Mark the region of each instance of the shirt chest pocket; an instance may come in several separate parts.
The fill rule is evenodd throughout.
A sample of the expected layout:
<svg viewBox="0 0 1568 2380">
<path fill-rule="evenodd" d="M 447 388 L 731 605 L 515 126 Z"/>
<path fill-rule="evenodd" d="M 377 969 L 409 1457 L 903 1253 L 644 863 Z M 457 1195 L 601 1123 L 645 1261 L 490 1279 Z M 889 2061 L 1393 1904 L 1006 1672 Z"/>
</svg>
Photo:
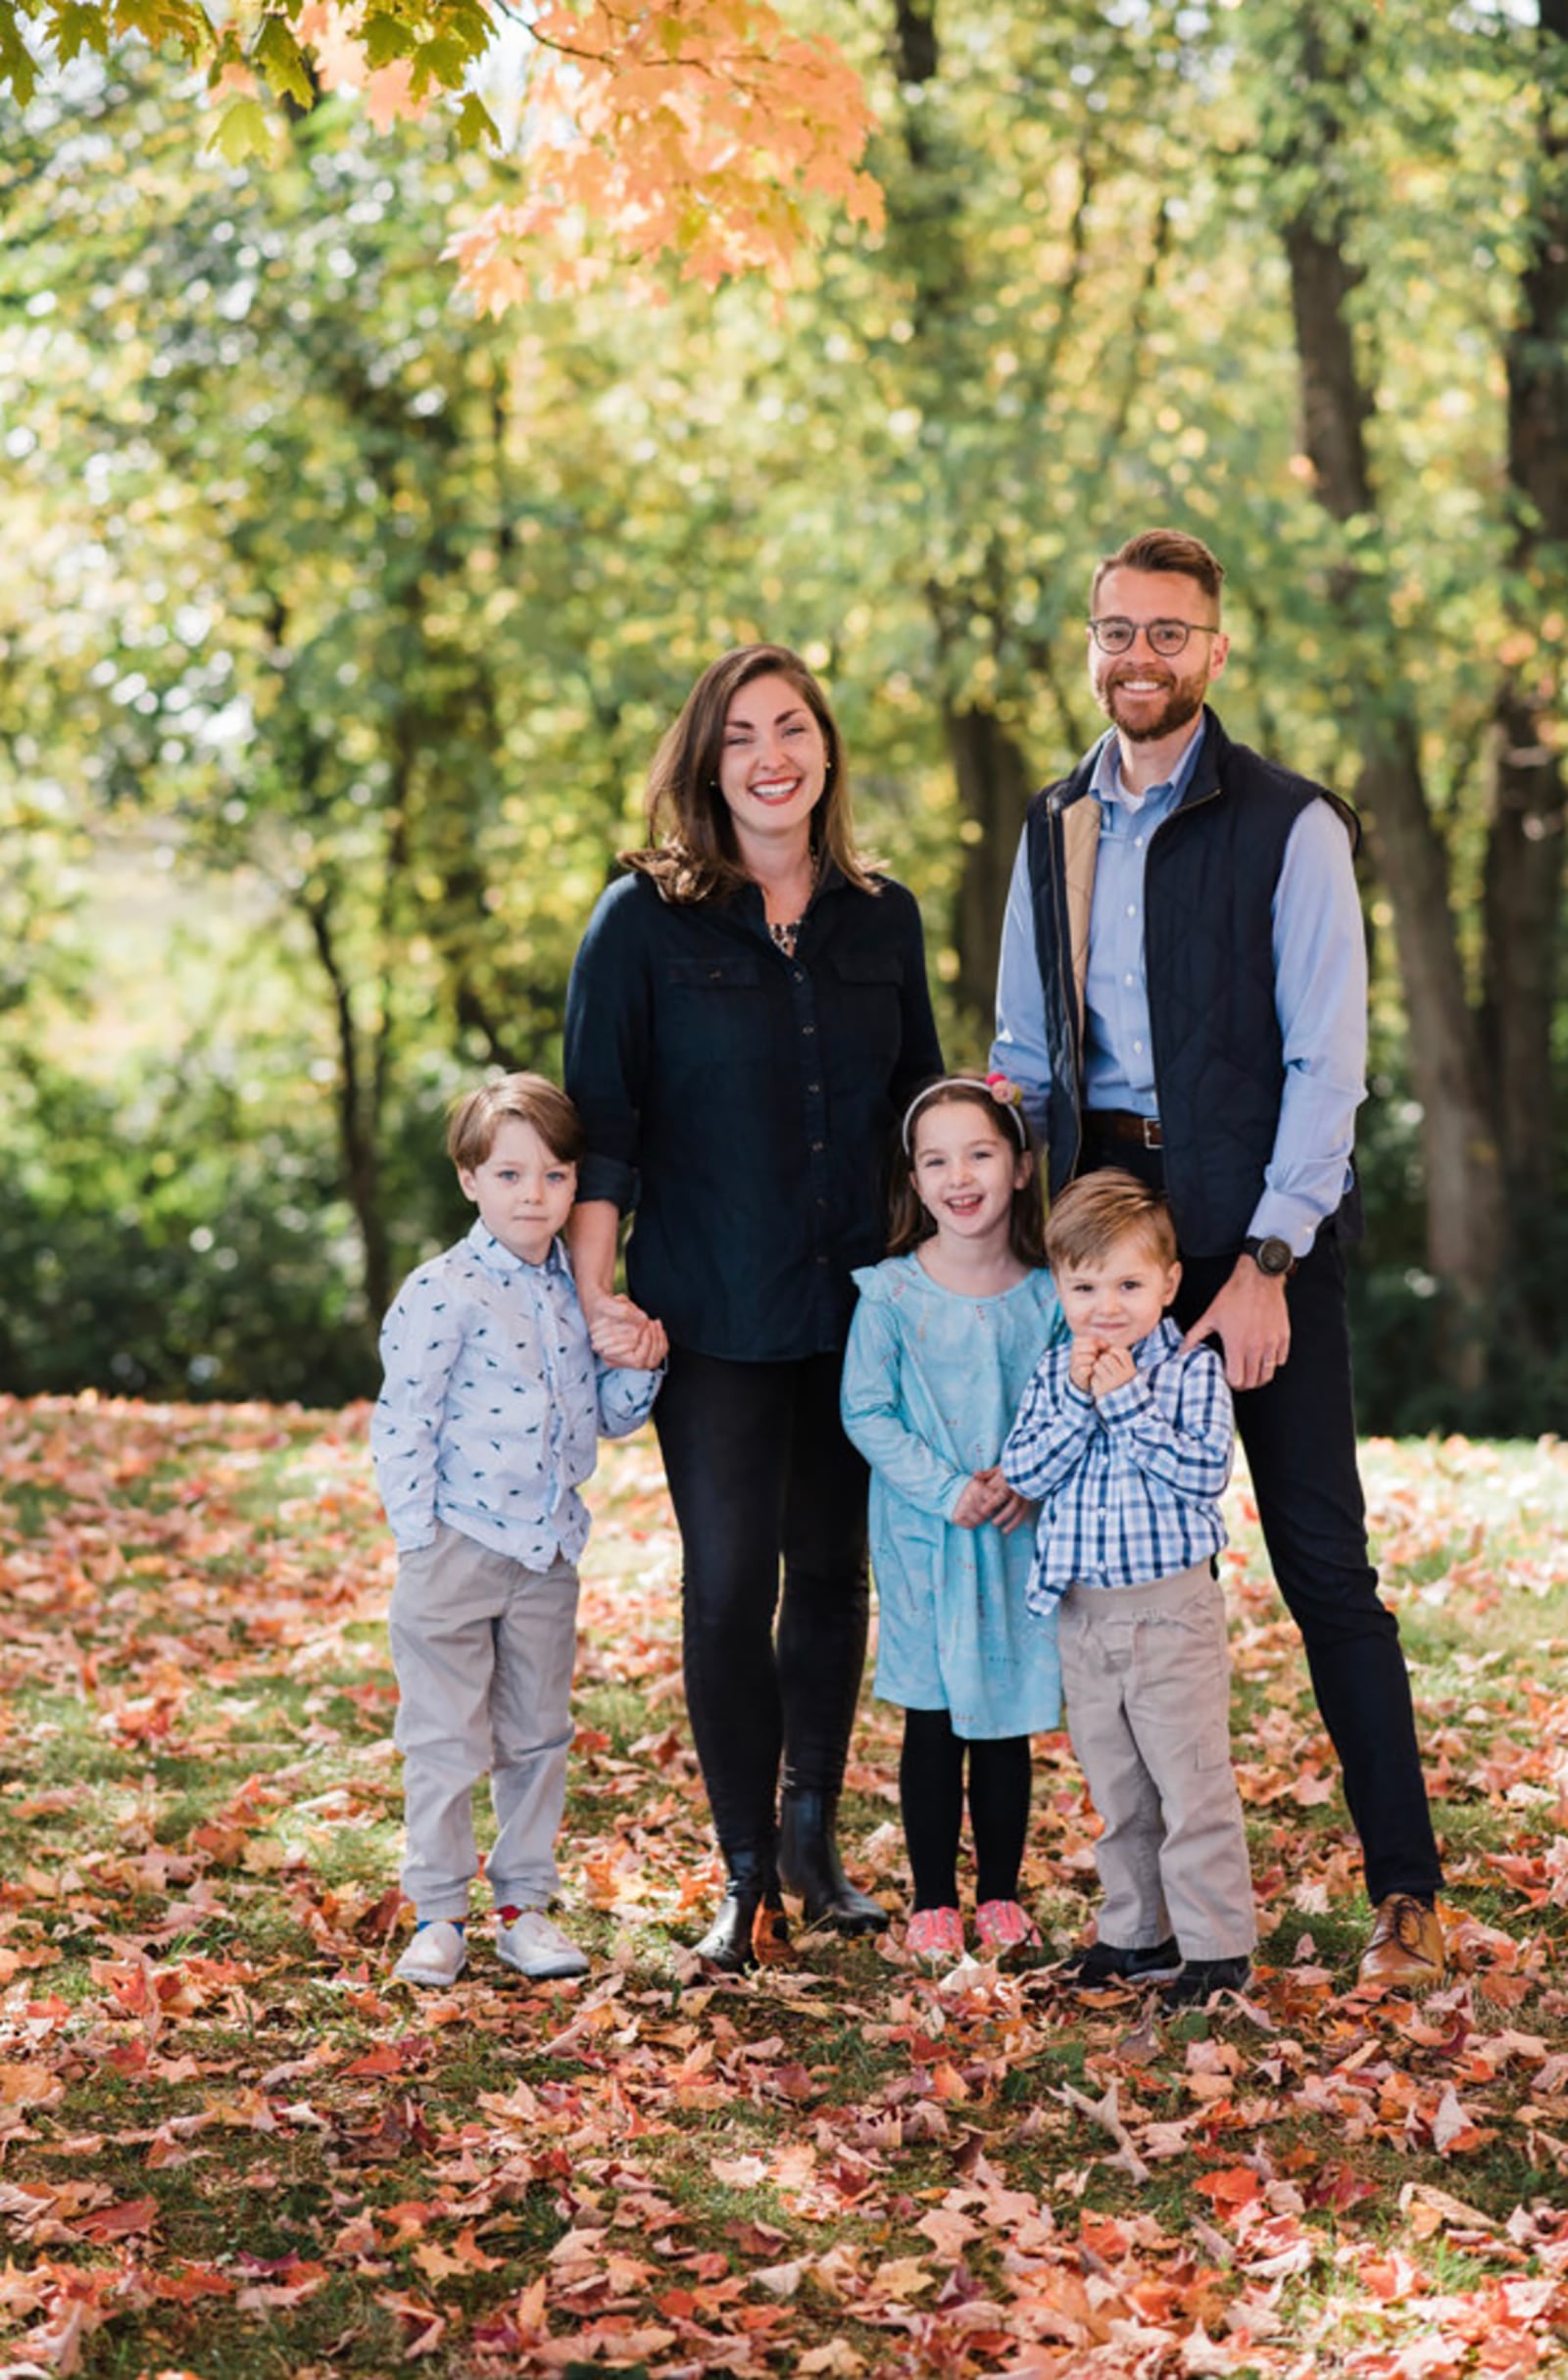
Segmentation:
<svg viewBox="0 0 1568 2380">
<path fill-rule="evenodd" d="M 833 960 L 830 973 L 834 1016 L 830 1031 L 857 1067 L 880 1090 L 898 1066 L 902 1047 L 904 965 L 896 953 L 842 953 Z"/>
<path fill-rule="evenodd" d="M 666 1029 L 660 1034 L 661 1058 L 675 1076 L 700 1083 L 715 1069 L 767 1064 L 771 1010 L 760 957 L 741 952 L 666 961 L 663 980 Z"/>
</svg>

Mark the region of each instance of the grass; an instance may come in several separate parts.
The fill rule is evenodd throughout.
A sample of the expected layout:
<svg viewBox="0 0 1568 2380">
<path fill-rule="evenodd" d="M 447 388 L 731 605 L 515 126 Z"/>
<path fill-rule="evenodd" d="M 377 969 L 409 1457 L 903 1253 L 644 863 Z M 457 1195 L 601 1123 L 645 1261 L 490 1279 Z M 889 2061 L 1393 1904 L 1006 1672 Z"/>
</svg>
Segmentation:
<svg viewBox="0 0 1568 2380">
<path fill-rule="evenodd" d="M 412 2358 L 436 2380 L 510 2374 L 858 2374 L 1366 2373 L 1568 2369 L 1568 1867 L 1560 1852 L 1568 1802 L 1568 1459 L 1560 1446 L 1372 1445 L 1365 1452 L 1371 1516 L 1411 1662 L 1449 1880 L 1455 1974 L 1424 2004 L 1350 1990 L 1368 1916 L 1327 1749 L 1239 1490 L 1231 1563 L 1236 1735 L 1263 1929 L 1259 1982 L 1245 2004 L 1152 2024 L 1128 1995 L 1068 1996 L 1046 1968 L 921 1975 L 899 1945 L 810 1939 L 750 1980 L 714 1983 L 689 1958 L 717 1877 L 679 1694 L 675 1548 L 650 1445 L 608 1453 L 586 1577 L 578 1726 L 564 1849 L 568 1923 L 595 1960 L 587 1980 L 530 1990 L 504 1979 L 477 1920 L 470 1972 L 452 1993 L 416 1997 L 387 1980 L 398 1944 L 399 1788 L 382 1616 L 391 1574 L 357 1415 L 76 1403 L 10 1405 L 0 1445 L 0 2371 L 241 2380 L 392 2373 Z M 1026 1894 L 1058 1950 L 1081 1937 L 1093 1907 L 1092 1825 L 1063 1738 L 1041 1741 Z M 844 1808 L 853 1866 L 902 1912 L 894 1715 L 864 1705 Z"/>
</svg>

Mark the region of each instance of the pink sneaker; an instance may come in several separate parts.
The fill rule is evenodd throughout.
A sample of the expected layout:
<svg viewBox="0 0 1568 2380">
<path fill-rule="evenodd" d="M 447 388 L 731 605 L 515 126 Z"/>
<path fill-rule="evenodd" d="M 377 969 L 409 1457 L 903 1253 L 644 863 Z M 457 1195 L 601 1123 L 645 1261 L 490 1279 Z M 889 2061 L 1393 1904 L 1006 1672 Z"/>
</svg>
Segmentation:
<svg viewBox="0 0 1568 2380">
<path fill-rule="evenodd" d="M 1040 1931 L 1028 1914 L 1017 1902 L 1009 1900 L 992 1900 L 980 1905 L 976 1912 L 976 1931 L 981 1948 L 999 1955 L 1018 1949 L 1039 1950 L 1044 1947 Z"/>
<path fill-rule="evenodd" d="M 946 1907 L 916 1912 L 909 1919 L 905 1942 L 911 1956 L 933 1965 L 954 1964 L 963 1957 L 965 1948 L 962 1919 L 957 1908 Z"/>
</svg>

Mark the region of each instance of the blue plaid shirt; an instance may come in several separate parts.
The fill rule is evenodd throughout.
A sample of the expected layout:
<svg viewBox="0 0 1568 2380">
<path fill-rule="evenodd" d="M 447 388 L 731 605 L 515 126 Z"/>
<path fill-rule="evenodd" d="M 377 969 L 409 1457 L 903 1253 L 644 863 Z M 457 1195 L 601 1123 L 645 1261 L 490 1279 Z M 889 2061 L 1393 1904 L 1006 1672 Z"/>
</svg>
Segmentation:
<svg viewBox="0 0 1568 2380">
<path fill-rule="evenodd" d="M 1235 1443 L 1232 1404 L 1219 1356 L 1206 1345 L 1182 1354 L 1180 1333 L 1168 1318 L 1132 1350 L 1138 1377 L 1097 1401 L 1069 1380 L 1070 1341 L 1050 1349 L 1033 1376 L 1003 1451 L 1001 1466 L 1009 1484 L 1040 1507 L 1035 1561 L 1026 1595 L 1032 1611 L 1047 1613 L 1070 1584 L 1109 1588 L 1152 1582 L 1207 1560 L 1227 1542 L 1218 1501 L 1229 1480 Z"/>
</svg>

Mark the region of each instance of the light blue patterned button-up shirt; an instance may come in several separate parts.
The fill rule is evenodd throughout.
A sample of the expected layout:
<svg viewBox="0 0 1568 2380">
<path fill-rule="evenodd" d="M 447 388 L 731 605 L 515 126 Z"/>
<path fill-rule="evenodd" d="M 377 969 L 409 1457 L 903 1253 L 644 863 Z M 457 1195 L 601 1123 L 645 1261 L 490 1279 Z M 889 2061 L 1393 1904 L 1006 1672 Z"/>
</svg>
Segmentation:
<svg viewBox="0 0 1568 2380">
<path fill-rule="evenodd" d="M 387 1316 L 380 1338 L 385 1382 L 372 1415 L 370 1436 L 378 1486 L 401 1552 L 432 1543 L 439 1522 L 531 1569 L 546 1570 L 561 1556 L 575 1561 L 587 1539 L 590 1519 L 577 1489 L 596 1468 L 598 1436 L 625 1436 L 648 1417 L 662 1374 L 609 1366 L 591 1350 L 565 1251 L 559 1240 L 539 1266 L 518 1259 L 477 1220 L 466 1238 L 410 1276 Z"/>
</svg>

